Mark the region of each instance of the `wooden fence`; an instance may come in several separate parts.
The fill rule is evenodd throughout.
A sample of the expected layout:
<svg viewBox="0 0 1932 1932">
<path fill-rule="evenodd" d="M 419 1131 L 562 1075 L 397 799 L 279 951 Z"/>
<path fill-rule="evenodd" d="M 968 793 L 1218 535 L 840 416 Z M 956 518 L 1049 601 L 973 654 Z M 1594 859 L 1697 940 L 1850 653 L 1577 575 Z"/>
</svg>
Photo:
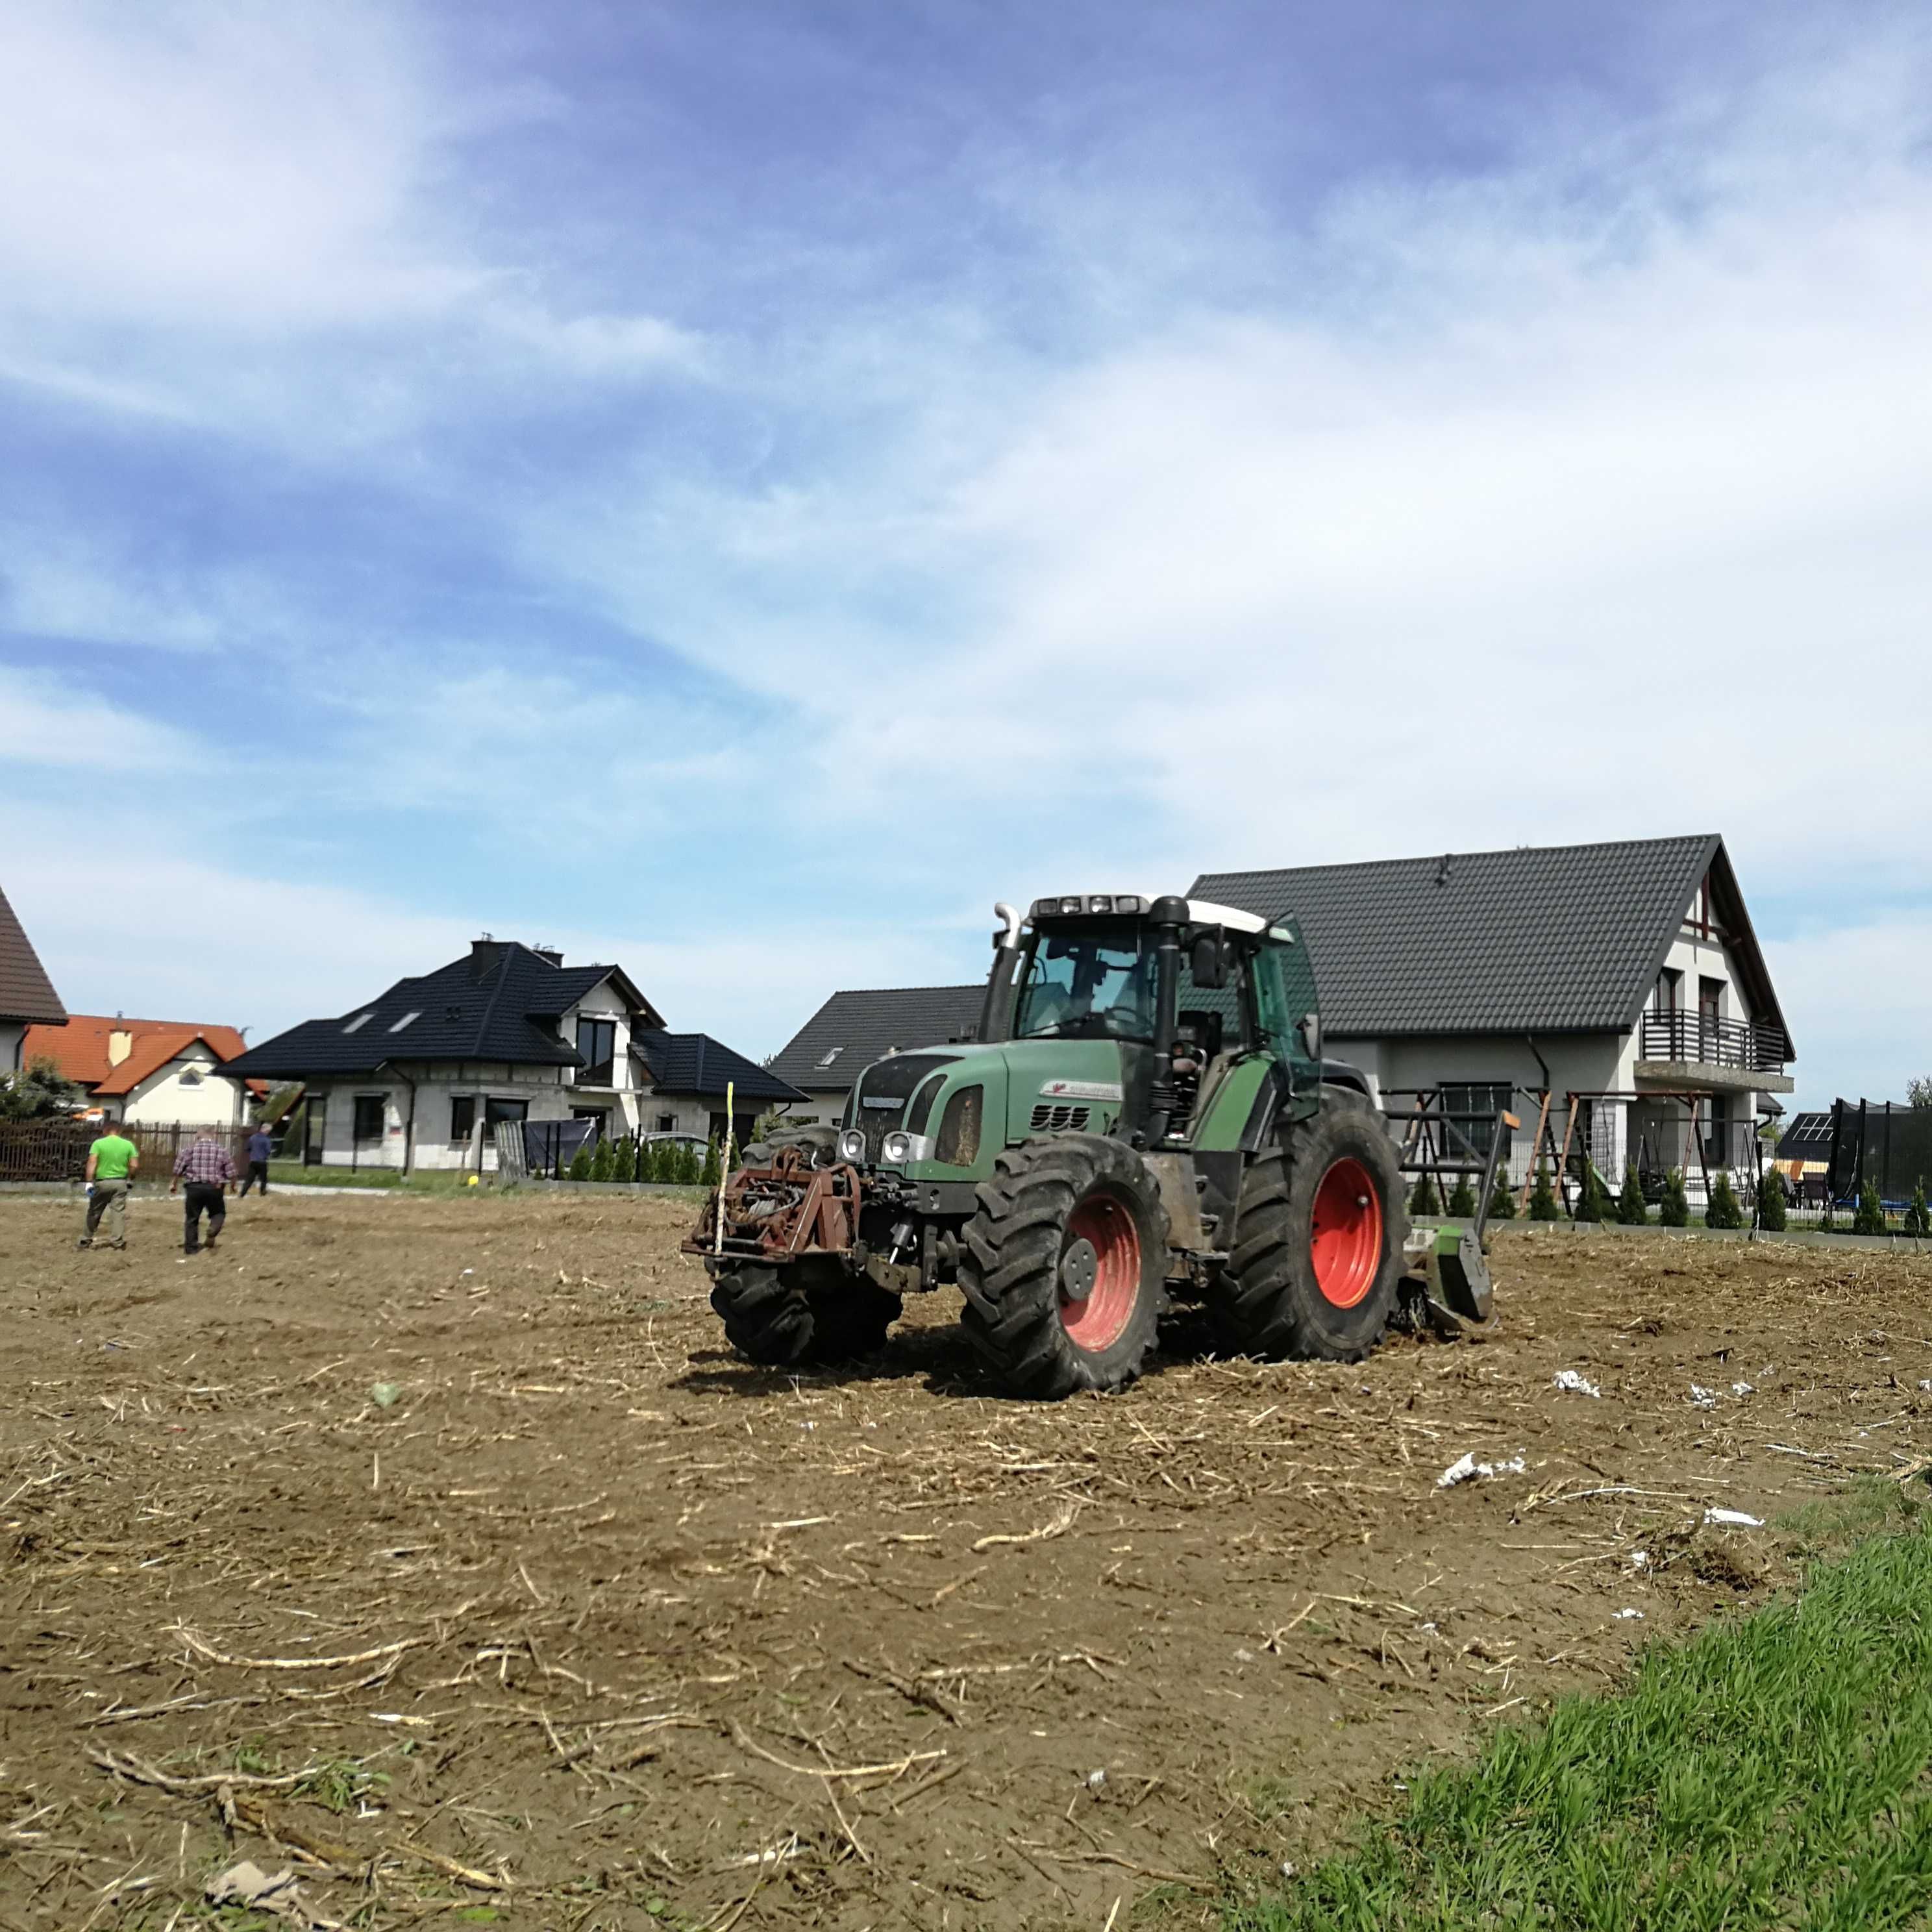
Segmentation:
<svg viewBox="0 0 1932 1932">
<path fill-rule="evenodd" d="M 106 1130 L 99 1124 L 58 1118 L 0 1123 L 0 1183 L 80 1181 L 83 1178 L 88 1148 Z M 166 1180 L 171 1174 L 176 1157 L 202 1130 L 190 1124 L 167 1124 L 124 1127 L 117 1130 L 134 1141 L 140 1154 L 139 1178 Z M 246 1172 L 246 1142 L 252 1130 L 246 1126 L 215 1130 L 217 1137 L 226 1145 L 239 1174 Z"/>
</svg>

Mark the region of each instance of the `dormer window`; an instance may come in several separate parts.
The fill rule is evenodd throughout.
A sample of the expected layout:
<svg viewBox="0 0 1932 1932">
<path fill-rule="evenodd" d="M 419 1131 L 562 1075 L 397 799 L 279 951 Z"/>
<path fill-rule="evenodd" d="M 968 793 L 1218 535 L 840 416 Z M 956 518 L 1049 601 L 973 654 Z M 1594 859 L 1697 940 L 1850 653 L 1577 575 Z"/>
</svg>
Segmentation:
<svg viewBox="0 0 1932 1932">
<path fill-rule="evenodd" d="M 364 1012 L 346 1024 L 342 1030 L 346 1034 L 352 1034 L 365 1025 L 374 1016 L 373 1012 Z"/>
<path fill-rule="evenodd" d="M 579 1057 L 585 1064 L 576 1077 L 579 1084 L 607 1085 L 612 1084 L 616 1040 L 616 1024 L 613 1020 L 584 1018 L 578 1021 L 576 1045 Z"/>
</svg>

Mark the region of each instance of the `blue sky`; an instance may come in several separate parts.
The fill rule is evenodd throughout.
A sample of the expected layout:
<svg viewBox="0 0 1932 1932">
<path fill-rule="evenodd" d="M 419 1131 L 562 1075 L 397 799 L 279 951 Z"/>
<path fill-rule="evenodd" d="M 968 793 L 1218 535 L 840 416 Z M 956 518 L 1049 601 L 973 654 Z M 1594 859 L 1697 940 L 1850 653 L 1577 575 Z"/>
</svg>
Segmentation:
<svg viewBox="0 0 1932 1932">
<path fill-rule="evenodd" d="M 1800 1094 L 1892 1094 L 1932 1064 L 1925 696 L 1932 472 L 1932 38 L 1921 8 L 1774 5 L 827 4 L 40 7 L 0 4 L 0 877 L 70 1004 L 278 1028 L 441 959 L 484 928 L 624 962 L 676 1024 L 770 1051 L 836 986 L 976 977 L 994 898 L 1224 868 L 1717 828 L 1730 840 L 1800 1045 Z"/>
</svg>

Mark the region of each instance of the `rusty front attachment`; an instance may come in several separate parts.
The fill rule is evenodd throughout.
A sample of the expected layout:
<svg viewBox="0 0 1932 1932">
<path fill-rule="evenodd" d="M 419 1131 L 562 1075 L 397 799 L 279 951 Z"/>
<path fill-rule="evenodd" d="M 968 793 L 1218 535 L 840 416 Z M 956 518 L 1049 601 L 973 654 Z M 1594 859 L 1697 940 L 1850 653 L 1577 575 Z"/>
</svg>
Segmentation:
<svg viewBox="0 0 1932 1932">
<path fill-rule="evenodd" d="M 716 1252 L 776 1265 L 812 1253 L 848 1252 L 856 1238 L 862 1192 L 861 1177 L 850 1165 L 815 1168 L 804 1148 L 780 1147 L 769 1166 L 742 1168 L 730 1175 L 721 1193 L 724 1228 L 722 1244 L 717 1240 L 721 1196 L 708 1198 L 697 1228 L 682 1246 L 686 1252 L 711 1255 Z"/>
</svg>

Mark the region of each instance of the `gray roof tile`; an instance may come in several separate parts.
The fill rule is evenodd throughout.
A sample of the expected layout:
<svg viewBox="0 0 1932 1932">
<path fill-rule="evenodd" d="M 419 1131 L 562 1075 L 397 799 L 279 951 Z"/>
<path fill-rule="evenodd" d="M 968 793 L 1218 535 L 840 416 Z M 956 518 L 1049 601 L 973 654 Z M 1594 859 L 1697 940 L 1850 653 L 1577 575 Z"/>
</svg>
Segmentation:
<svg viewBox="0 0 1932 1932">
<path fill-rule="evenodd" d="M 1532 848 L 1357 864 L 1202 875 L 1190 894 L 1273 917 L 1293 915 L 1309 943 L 1328 1033 L 1337 1037 L 1623 1030 L 1634 1023 L 1701 880 L 1712 873 L 1714 908 L 1757 1018 L 1783 1028 L 1782 1017 L 1720 838 L 1704 836 L 1558 848 Z"/>
<path fill-rule="evenodd" d="M 800 1090 L 704 1033 L 678 1034 L 640 1030 L 633 1035 L 633 1045 L 646 1061 L 657 1090 L 662 1093 L 724 1096 L 728 1082 L 734 1085 L 736 1100 L 802 1101 L 807 1096 Z"/>
<path fill-rule="evenodd" d="M 820 1092 L 848 1090 L 860 1070 L 890 1052 L 950 1042 L 967 1036 L 976 1028 L 986 992 L 982 983 L 968 986 L 842 991 L 833 994 L 774 1059 L 770 1071 L 795 1087 Z"/>
</svg>

